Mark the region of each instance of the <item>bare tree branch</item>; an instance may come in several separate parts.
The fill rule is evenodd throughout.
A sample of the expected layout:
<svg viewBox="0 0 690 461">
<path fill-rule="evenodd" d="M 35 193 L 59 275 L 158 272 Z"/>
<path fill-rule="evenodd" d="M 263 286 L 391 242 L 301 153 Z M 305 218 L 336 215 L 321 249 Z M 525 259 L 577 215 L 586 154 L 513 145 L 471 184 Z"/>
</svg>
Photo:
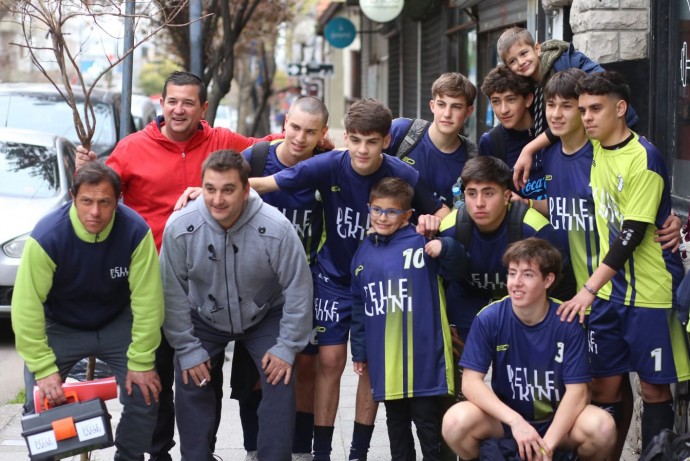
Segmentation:
<svg viewBox="0 0 690 461">
<path fill-rule="evenodd" d="M 155 7 L 153 2 L 137 2 L 139 6 L 138 13 L 128 15 L 123 10 L 121 1 L 109 0 L 0 0 L 0 12 L 7 11 L 16 17 L 21 27 L 24 43 L 11 43 L 26 50 L 32 63 L 56 89 L 72 110 L 75 128 L 81 144 L 89 147 L 95 131 L 96 123 L 95 113 L 90 97 L 100 80 L 132 53 L 135 49 L 165 28 L 189 26 L 189 22 L 175 22 L 176 17 L 186 10 L 188 0 L 176 0 L 166 9 Z M 136 40 L 131 48 L 111 56 L 103 49 L 107 64 L 96 74 L 91 82 L 87 83 L 84 75 L 80 68 L 78 60 L 86 45 L 86 40 L 76 45 L 70 45 L 65 35 L 69 29 L 66 25 L 81 21 L 76 30 L 83 24 L 89 24 L 100 31 L 106 36 L 120 38 L 109 29 L 107 22 L 114 20 L 134 19 L 137 24 L 152 17 L 157 17 L 157 23 Z M 83 93 L 85 98 L 82 112 L 78 110 L 75 93 L 75 87 Z M 49 62 L 55 63 L 59 70 L 59 78 L 54 78 L 44 65 Z M 48 39 L 48 44 L 40 43 Z"/>
</svg>

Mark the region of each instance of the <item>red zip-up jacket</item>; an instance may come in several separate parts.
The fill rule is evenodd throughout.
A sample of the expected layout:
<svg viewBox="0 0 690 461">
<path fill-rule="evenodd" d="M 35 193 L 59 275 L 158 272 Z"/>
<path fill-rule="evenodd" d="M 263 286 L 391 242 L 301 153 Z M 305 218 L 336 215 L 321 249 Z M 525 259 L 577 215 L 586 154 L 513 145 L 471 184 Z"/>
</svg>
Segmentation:
<svg viewBox="0 0 690 461">
<path fill-rule="evenodd" d="M 131 134 L 120 141 L 105 163 L 118 172 L 121 178 L 124 203 L 142 216 L 151 228 L 157 248 L 159 252 L 164 228 L 168 218 L 172 214 L 174 205 L 186 188 L 192 186 L 201 186 L 201 165 L 211 152 L 222 149 L 230 149 L 239 152 L 259 141 L 280 138 L 284 135 L 270 135 L 264 138 L 248 138 L 224 128 L 212 128 L 205 120 L 201 121 L 197 132 L 185 143 L 178 143 L 170 140 L 163 135 L 160 129 L 164 123 L 163 117 L 149 123 L 142 131 Z"/>
</svg>

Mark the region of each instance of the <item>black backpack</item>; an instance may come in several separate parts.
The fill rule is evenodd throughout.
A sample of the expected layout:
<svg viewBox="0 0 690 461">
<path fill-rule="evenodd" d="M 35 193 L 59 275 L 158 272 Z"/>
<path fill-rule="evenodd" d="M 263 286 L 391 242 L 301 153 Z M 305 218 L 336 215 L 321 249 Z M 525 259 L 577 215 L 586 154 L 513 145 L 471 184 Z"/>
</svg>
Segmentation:
<svg viewBox="0 0 690 461">
<path fill-rule="evenodd" d="M 529 206 L 521 201 L 517 201 L 511 203 L 507 213 L 508 225 L 508 244 L 513 243 L 523 238 L 522 225 Z M 474 232 L 475 224 L 468 212 L 464 203 L 457 209 L 455 228 L 455 239 L 464 245 L 465 251 L 469 251 Z"/>
<path fill-rule="evenodd" d="M 503 136 L 503 130 L 504 128 L 500 125 L 496 125 L 489 131 L 489 135 L 492 148 L 493 156 L 494 157 L 499 159 L 506 163 L 506 148 L 505 139 Z"/>
<path fill-rule="evenodd" d="M 252 146 L 250 162 L 250 177 L 262 177 L 264 170 L 269 150 L 270 142 L 268 141 L 262 141 L 257 143 Z"/>
<path fill-rule="evenodd" d="M 422 119 L 415 118 L 411 120 L 410 125 L 402 140 L 396 149 L 391 149 L 391 151 L 397 158 L 402 159 L 417 146 L 421 139 L 428 129 L 431 123 Z M 476 157 L 478 153 L 477 145 L 464 136 L 459 135 L 463 143 L 467 145 L 467 151 L 468 159 Z"/>
</svg>

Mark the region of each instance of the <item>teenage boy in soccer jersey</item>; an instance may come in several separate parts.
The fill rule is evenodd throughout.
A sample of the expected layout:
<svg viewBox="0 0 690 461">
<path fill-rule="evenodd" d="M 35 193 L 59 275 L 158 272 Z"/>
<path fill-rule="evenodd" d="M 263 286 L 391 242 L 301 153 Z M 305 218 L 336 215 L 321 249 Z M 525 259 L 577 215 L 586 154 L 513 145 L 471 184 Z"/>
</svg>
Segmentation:
<svg viewBox="0 0 690 461">
<path fill-rule="evenodd" d="M 251 166 L 259 148 L 267 149 L 261 176 L 268 176 L 312 157 L 319 142 L 326 136 L 329 113 L 323 102 L 316 97 L 302 96 L 293 102 L 286 117 L 285 126 L 285 139 L 272 142 L 269 146 L 259 144 L 246 149 L 241 153 Z M 313 267 L 322 232 L 323 214 L 321 203 L 314 189 L 305 189 L 292 193 L 278 191 L 262 195 L 263 201 L 278 208 L 292 223 L 304 247 L 309 263 Z M 304 350 L 295 356 L 296 401 L 295 434 L 293 440 L 293 460 L 311 460 L 313 425 L 314 421 L 314 387 L 316 355 L 318 348 L 313 340 Z M 237 344 L 233 358 L 233 371 L 231 377 L 233 392 L 231 396 L 239 400 L 245 448 L 248 453 L 248 458 L 255 459 L 258 433 L 258 407 L 261 401 L 261 389 L 257 387 L 258 373 L 251 358 L 244 348 Z"/>
<path fill-rule="evenodd" d="M 481 90 L 487 97 L 496 116 L 501 123 L 481 136 L 479 143 L 479 154 L 483 156 L 488 155 L 498 157 L 512 168 L 518 158 L 523 147 L 534 139 L 533 118 L 530 110 L 534 96 L 534 85 L 528 78 L 517 75 L 505 66 L 501 65 L 489 72 L 482 83 Z M 535 160 L 528 183 L 518 191 L 519 195 L 527 199 L 538 200 L 545 197 L 545 180 L 539 156 Z"/>
<path fill-rule="evenodd" d="M 653 145 L 626 127 L 625 116 L 630 95 L 628 86 L 619 74 L 612 71 L 584 76 L 577 82 L 578 106 L 587 135 L 591 138 L 594 152 L 590 178 L 600 246 L 599 265 L 574 298 L 562 304 L 558 311 L 561 319 L 571 321 L 577 316 L 583 322 L 586 309 L 591 305 L 589 320 L 589 342 L 593 380 L 592 385 L 593 401 L 611 406 L 614 416 L 620 411 L 622 383 L 629 371 L 637 372 L 641 382 L 643 406 L 642 441 L 644 449 L 655 435 L 665 428 L 672 428 L 674 420 L 670 383 L 690 379 L 690 363 L 681 325 L 673 310 L 676 287 L 684 275 L 679 254 L 660 247 L 654 240 L 656 230 L 662 227 L 671 210 L 671 202 L 667 168 L 661 154 Z"/>
<path fill-rule="evenodd" d="M 311 188 L 319 190 L 324 209 L 325 239 L 317 256 L 314 302 L 319 347 L 315 394 L 314 461 L 329 460 L 335 419 L 339 401 L 340 379 L 346 363 L 346 346 L 349 334 L 352 299 L 350 288 L 350 263 L 369 226 L 367 203 L 371 186 L 384 177 L 399 177 L 415 188 L 413 208 L 422 215 L 431 214 L 436 216 L 420 216 L 420 225 L 432 228 L 434 219 L 442 218 L 450 212 L 422 183 L 416 170 L 395 157 L 384 155 L 383 151 L 390 143 L 389 131 L 392 118 L 390 110 L 378 101 L 368 99 L 353 103 L 348 110 L 345 119 L 345 140 L 348 150 L 324 153 L 266 178 L 250 178 L 251 186 L 261 194 L 278 190 L 290 191 Z M 376 407 L 371 395 L 368 373 L 363 373 L 358 386 L 354 433 L 350 459 L 365 459 L 373 429 Z"/>
<path fill-rule="evenodd" d="M 489 305 L 478 314 L 471 328 L 460 363 L 464 370 L 462 390 L 468 401 L 457 404 L 446 413 L 443 423 L 443 437 L 463 460 L 478 458 L 480 441 L 491 438 L 513 437 L 522 459 L 550 460 L 556 450 L 576 451 L 581 460 L 605 460 L 613 447 L 615 436 L 615 423 L 608 413 L 588 403 L 588 384 L 590 380 L 585 329 L 576 323 L 561 322 L 556 313 L 559 303 L 548 298 L 547 291 L 558 278 L 562 262 L 559 250 L 540 238 L 530 238 L 511 244 L 502 259 L 508 270 L 508 297 Z M 491 388 L 482 381 L 491 366 Z"/>
<path fill-rule="evenodd" d="M 353 259 L 351 267 L 353 303 L 352 308 L 351 343 L 354 371 L 361 376 L 366 368 L 370 375 L 372 396 L 375 401 L 385 403 L 392 461 L 405 461 L 416 458 L 414 444 L 410 444 L 410 426 L 415 423 L 424 461 L 440 461 L 442 398 L 453 395 L 453 359 L 449 326 L 447 322 L 444 292 L 438 273 L 438 262 L 424 254 L 426 238 L 418 234 L 410 223 L 413 189 L 407 182 L 397 178 L 384 178 L 371 189 L 369 204 L 370 219 L 373 230 L 362 243 Z"/>
<path fill-rule="evenodd" d="M 593 149 L 585 131 L 578 108 L 577 81 L 587 74 L 581 70 L 572 68 L 557 73 L 549 79 L 544 88 L 544 97 L 546 104 L 546 116 L 550 131 L 558 138 L 557 142 L 544 150 L 542 156 L 545 175 L 550 179 L 547 183 L 548 200 L 537 202 L 533 205 L 548 217 L 555 230 L 560 247 L 567 249 L 576 280 L 576 286 L 581 287 L 589 278 L 598 264 L 599 244 L 595 220 L 595 211 L 590 182 L 590 173 L 593 157 Z M 631 410 L 617 419 L 618 433 L 618 442 L 611 459 L 618 459 L 622 450 L 632 414 L 632 393 L 628 380 L 624 380 L 625 390 L 622 397 Z M 668 223 L 670 232 L 664 238 L 664 242 L 671 241 L 671 248 L 675 245 L 679 220 L 671 218 Z"/>
<path fill-rule="evenodd" d="M 464 209 L 454 210 L 441 223 L 440 238 L 430 241 L 425 248 L 431 257 L 440 257 L 444 270 L 467 258 L 465 276 L 459 281 L 445 275 L 450 281 L 447 291 L 448 316 L 450 323 L 456 326 L 460 337 L 464 340 L 478 311 L 493 300 L 499 299 L 506 295 L 506 270 L 500 259 L 511 241 L 534 236 L 551 241 L 556 241 L 554 230 L 546 218 L 534 209 L 528 209 L 521 219 L 519 236 L 511 226 L 512 214 L 517 212 L 518 206 L 510 202 L 512 192 L 509 188 L 512 176 L 509 167 L 498 158 L 482 156 L 469 160 L 462 171 L 461 179 L 464 186 L 465 202 Z M 468 227 L 464 230 L 471 236 L 468 249 L 457 238 L 457 212 L 469 214 L 470 221 L 459 225 Z"/>
<path fill-rule="evenodd" d="M 421 135 L 417 143 L 401 158 L 407 163 L 411 165 L 419 172 L 422 179 L 434 193 L 438 197 L 446 204 L 452 206 L 452 188 L 460 174 L 465 163 L 471 156 L 476 156 L 477 148 L 474 143 L 462 135 L 465 122 L 473 113 L 477 89 L 463 74 L 453 72 L 443 74 L 436 79 L 431 88 L 432 98 L 429 103 L 434 118 Z M 393 120 L 390 132 L 391 142 L 387 153 L 394 156 L 398 155 L 398 151 L 413 122 L 405 117 Z"/>
</svg>

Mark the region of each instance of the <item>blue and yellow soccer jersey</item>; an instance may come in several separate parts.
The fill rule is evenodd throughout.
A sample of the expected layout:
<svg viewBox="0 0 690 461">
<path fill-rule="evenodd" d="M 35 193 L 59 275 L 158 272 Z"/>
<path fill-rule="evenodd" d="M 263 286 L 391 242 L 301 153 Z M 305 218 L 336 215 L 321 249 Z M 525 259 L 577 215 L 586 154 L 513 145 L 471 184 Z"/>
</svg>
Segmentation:
<svg viewBox="0 0 690 461">
<path fill-rule="evenodd" d="M 598 141 L 593 140 L 594 160 L 591 171 L 591 182 L 596 212 L 596 223 L 601 244 L 600 262 L 609 251 L 611 243 L 618 237 L 624 220 L 631 220 L 649 223 L 642 241 L 630 258 L 612 280 L 599 290 L 599 297 L 629 306 L 644 307 L 672 308 L 675 297 L 675 290 L 684 275 L 679 254 L 661 249 L 661 245 L 654 241 L 656 230 L 661 227 L 671 211 L 671 201 L 667 167 L 659 151 L 645 139 L 634 133 L 629 141 L 615 149 L 604 148 Z"/>
<path fill-rule="evenodd" d="M 546 317 L 539 324 L 527 326 L 513 312 L 511 299 L 507 297 L 484 308 L 474 321 L 464 348 L 460 366 L 486 374 L 491 366 L 492 372 L 491 381 L 493 390 L 500 400 L 517 412 L 529 423 L 547 422 L 552 419 L 564 395 L 566 384 L 585 383 L 591 380 L 587 352 L 586 333 L 582 325 L 576 322 L 562 322 L 556 312 L 558 304 L 551 299 Z"/>
<path fill-rule="evenodd" d="M 381 167 L 373 174 L 364 177 L 353 171 L 348 151 L 334 151 L 318 155 L 277 173 L 274 177 L 281 190 L 292 191 L 303 189 L 317 189 L 321 195 L 324 211 L 324 226 L 325 230 L 317 258 L 318 271 L 341 284 L 349 286 L 350 280 L 350 266 L 352 258 L 370 226 L 367 204 L 371 187 L 383 177 L 397 177 L 403 179 L 415 188 L 413 207 L 422 214 L 436 212 L 441 206 L 440 201 L 434 200 L 429 191 L 419 189 L 419 174 L 415 169 L 396 158 L 384 155 Z"/>
<path fill-rule="evenodd" d="M 477 313 L 483 307 L 492 301 L 501 298 L 507 294 L 506 286 L 507 276 L 507 271 L 502 262 L 503 255 L 509 243 L 509 220 L 505 219 L 500 228 L 491 234 L 485 234 L 481 232 L 474 226 L 474 233 L 471 240 L 470 248 L 465 249 L 469 255 L 469 261 L 466 278 L 461 281 L 451 281 L 447 288 L 447 300 L 449 321 L 457 327 L 460 332 L 467 331 Z M 542 238 L 556 245 L 556 237 L 553 229 L 546 218 L 534 209 L 529 209 L 525 215 L 522 226 L 522 238 L 535 237 Z M 456 237 L 456 230 L 457 210 L 453 210 L 440 224 L 440 237 Z"/>
<path fill-rule="evenodd" d="M 323 225 L 323 211 L 319 194 L 315 189 L 304 189 L 291 192 L 276 191 L 262 195 L 263 201 L 277 208 L 291 221 L 304 247 L 310 265 L 314 264 L 322 233 Z M 263 176 L 270 176 L 288 168 L 278 160 L 276 149 L 278 145 L 285 141 L 281 139 L 271 143 L 266 159 Z M 252 146 L 242 152 L 244 159 L 251 163 Z"/>
<path fill-rule="evenodd" d="M 543 151 L 543 162 L 547 183 L 549 218 L 558 240 L 558 245 L 569 255 L 578 287 L 582 286 L 589 278 L 598 265 L 599 241 L 597 232 L 593 198 L 590 183 L 590 173 L 593 156 L 593 146 L 589 141 L 578 151 L 570 155 L 563 153 L 560 141 Z"/>
<path fill-rule="evenodd" d="M 467 145 L 464 141 L 455 152 L 449 153 L 443 152 L 436 147 L 429 136 L 427 129 L 415 147 L 405 154 L 403 161 L 414 167 L 420 174 L 420 178 L 443 203 L 449 205 L 452 209 L 452 187 L 457 181 L 468 157 L 467 150 Z M 391 138 L 390 146 L 399 146 L 403 138 L 406 134 L 411 124 L 410 120 L 405 118 L 398 118 L 393 121 L 390 132 Z M 394 157 L 397 152 L 391 152 Z"/>
<path fill-rule="evenodd" d="M 377 401 L 417 397 L 450 395 L 454 393 L 451 340 L 441 279 L 438 276 L 438 262 L 424 253 L 425 238 L 417 233 L 411 224 L 388 236 L 370 235 L 361 245 L 352 262 L 352 293 L 353 297 L 351 339 L 353 361 L 367 362 L 371 380 L 373 399 Z"/>
</svg>

